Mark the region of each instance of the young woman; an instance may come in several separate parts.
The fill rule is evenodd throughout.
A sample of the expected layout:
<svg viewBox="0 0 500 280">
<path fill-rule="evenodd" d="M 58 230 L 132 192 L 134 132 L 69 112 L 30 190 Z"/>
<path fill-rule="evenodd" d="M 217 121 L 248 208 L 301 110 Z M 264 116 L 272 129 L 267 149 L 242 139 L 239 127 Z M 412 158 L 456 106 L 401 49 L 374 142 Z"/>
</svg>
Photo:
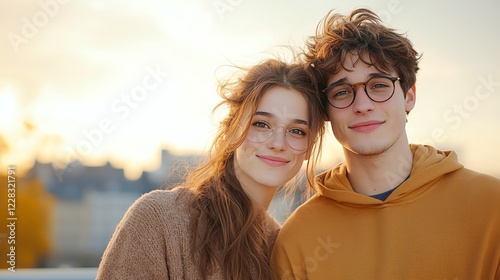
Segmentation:
<svg viewBox="0 0 500 280">
<path fill-rule="evenodd" d="M 223 100 L 216 108 L 227 105 L 228 113 L 222 122 L 211 148 L 207 162 L 190 173 L 183 185 L 170 190 L 157 190 L 143 196 L 132 205 L 118 226 L 104 254 L 96 279 L 270 279 L 269 256 L 280 226 L 266 211 L 278 188 L 292 179 L 299 172 L 304 160 L 308 160 L 306 173 L 308 180 L 313 177 L 313 169 L 319 155 L 324 128 L 323 109 L 310 77 L 301 65 L 284 63 L 278 60 L 270 59 L 249 69 L 244 76 L 235 81 L 222 83 L 219 90 Z"/>
</svg>

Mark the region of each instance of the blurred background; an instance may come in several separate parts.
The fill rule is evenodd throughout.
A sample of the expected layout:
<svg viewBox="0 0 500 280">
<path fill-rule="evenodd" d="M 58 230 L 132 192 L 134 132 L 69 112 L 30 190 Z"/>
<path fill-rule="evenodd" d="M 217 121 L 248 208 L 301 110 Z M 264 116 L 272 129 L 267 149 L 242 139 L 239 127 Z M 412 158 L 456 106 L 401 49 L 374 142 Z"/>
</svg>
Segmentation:
<svg viewBox="0 0 500 280">
<path fill-rule="evenodd" d="M 417 105 L 409 116 L 408 127 L 410 142 L 430 144 L 444 150 L 456 150 L 462 163 L 469 168 L 500 177 L 500 170 L 495 163 L 500 156 L 500 65 L 500 2 L 492 0 L 464 1 L 438 1 L 386 0 L 367 1 L 201 0 L 174 1 L 168 0 L 103 0 L 47 0 L 33 1 L 5 0 L 0 2 L 0 138 L 1 186 L 0 267 L 7 269 L 9 228 L 5 226 L 8 217 L 7 197 L 8 169 L 15 170 L 16 196 L 16 268 L 96 267 L 111 235 L 127 208 L 143 193 L 173 185 L 180 180 L 176 170 L 184 164 L 194 164 L 207 148 L 212 139 L 219 118 L 210 111 L 220 101 L 216 91 L 219 66 L 231 64 L 247 67 L 275 54 L 281 45 L 300 47 L 331 8 L 345 14 L 358 7 L 372 8 L 390 26 L 409 37 L 417 51 L 423 54 L 417 79 Z M 321 170 L 328 168 L 344 160 L 340 147 L 330 132 L 324 148 Z M 283 199 L 278 196 L 271 209 L 278 220 L 284 220 L 295 205 L 287 211 Z"/>
</svg>

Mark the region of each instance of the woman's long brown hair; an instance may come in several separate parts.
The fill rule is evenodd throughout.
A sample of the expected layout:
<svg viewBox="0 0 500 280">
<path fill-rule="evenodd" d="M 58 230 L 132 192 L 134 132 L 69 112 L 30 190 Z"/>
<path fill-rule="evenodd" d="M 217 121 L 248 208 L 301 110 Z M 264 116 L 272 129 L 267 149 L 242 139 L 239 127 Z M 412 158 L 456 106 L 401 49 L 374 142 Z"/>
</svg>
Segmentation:
<svg viewBox="0 0 500 280">
<path fill-rule="evenodd" d="M 256 207 L 243 190 L 236 176 L 233 161 L 234 153 L 244 140 L 250 121 L 262 97 L 270 88 L 279 87 L 295 90 L 302 93 L 308 103 L 311 142 L 309 150 L 310 156 L 307 164 L 306 173 L 309 183 L 314 173 L 314 167 L 319 159 L 322 137 L 325 131 L 323 111 L 319 97 L 304 66 L 297 64 L 289 64 L 272 58 L 247 70 L 245 75 L 231 82 L 227 81 L 219 85 L 219 93 L 223 100 L 214 110 L 222 106 L 228 107 L 228 114 L 221 122 L 205 163 L 189 174 L 186 179 L 185 185 L 194 190 L 195 195 L 192 204 L 196 217 L 191 224 L 194 233 L 193 246 L 193 254 L 199 254 L 200 260 L 198 264 L 204 279 L 215 271 L 220 269 L 225 279 L 270 279 L 269 254 L 269 247 L 265 221 L 266 210 Z"/>
</svg>

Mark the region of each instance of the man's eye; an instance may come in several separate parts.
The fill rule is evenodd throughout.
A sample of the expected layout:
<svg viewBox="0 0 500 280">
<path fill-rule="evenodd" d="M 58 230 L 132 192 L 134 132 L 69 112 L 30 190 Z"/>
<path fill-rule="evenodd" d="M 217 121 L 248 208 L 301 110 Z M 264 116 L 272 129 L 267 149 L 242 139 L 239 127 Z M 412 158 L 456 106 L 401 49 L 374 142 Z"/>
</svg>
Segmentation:
<svg viewBox="0 0 500 280">
<path fill-rule="evenodd" d="M 389 85 L 382 83 L 379 83 L 375 84 L 371 87 L 375 89 L 380 88 L 384 88 L 389 87 Z"/>
<path fill-rule="evenodd" d="M 333 95 L 334 98 L 339 98 L 344 96 L 350 94 L 350 92 L 346 90 L 342 90 L 338 91 L 335 93 Z"/>
</svg>

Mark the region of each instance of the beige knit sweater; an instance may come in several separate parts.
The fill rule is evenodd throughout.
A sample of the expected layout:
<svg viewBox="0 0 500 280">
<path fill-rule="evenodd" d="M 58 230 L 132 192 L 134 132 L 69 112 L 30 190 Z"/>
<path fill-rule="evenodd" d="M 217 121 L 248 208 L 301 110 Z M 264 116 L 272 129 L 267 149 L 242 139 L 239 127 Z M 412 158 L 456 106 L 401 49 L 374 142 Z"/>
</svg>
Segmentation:
<svg viewBox="0 0 500 280">
<path fill-rule="evenodd" d="M 97 273 L 97 279 L 201 279 L 197 262 L 192 257 L 191 250 L 192 246 L 191 241 L 192 234 L 190 230 L 190 214 L 188 201 L 192 195 L 191 191 L 184 192 L 188 195 L 179 195 L 185 188 L 178 187 L 172 190 L 156 190 L 142 196 L 130 207 L 117 227 L 105 251 Z M 269 244 L 273 245 L 279 230 L 279 224 L 269 215 L 268 228 Z M 212 274 L 208 279 L 222 279 L 220 272 Z"/>
</svg>

